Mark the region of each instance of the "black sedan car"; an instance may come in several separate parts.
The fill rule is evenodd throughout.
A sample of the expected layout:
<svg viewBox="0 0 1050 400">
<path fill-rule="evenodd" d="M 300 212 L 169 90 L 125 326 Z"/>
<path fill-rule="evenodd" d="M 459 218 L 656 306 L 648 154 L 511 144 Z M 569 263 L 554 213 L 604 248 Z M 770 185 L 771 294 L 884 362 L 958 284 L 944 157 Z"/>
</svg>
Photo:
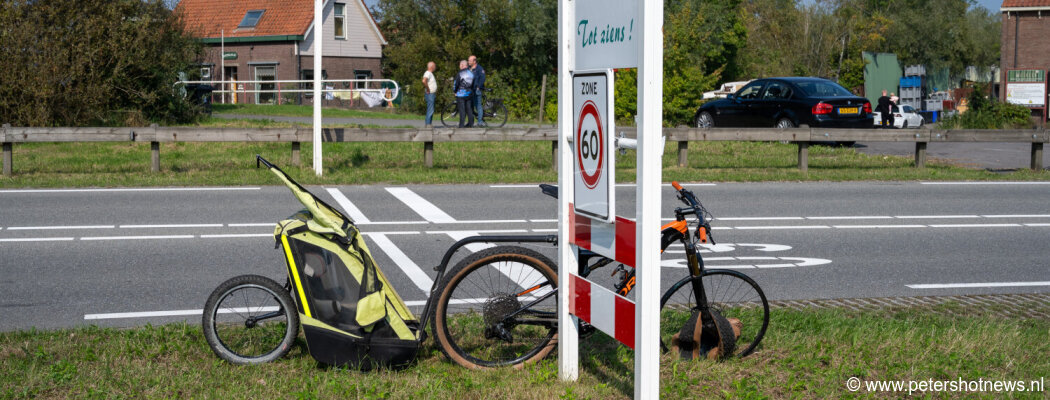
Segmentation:
<svg viewBox="0 0 1050 400">
<path fill-rule="evenodd" d="M 703 104 L 694 115 L 694 126 L 699 127 L 768 127 L 789 128 L 805 125 L 812 127 L 845 128 L 871 128 L 873 124 L 872 105 L 867 99 L 855 95 L 836 83 L 826 79 L 806 77 L 756 79 L 728 97 Z"/>
</svg>

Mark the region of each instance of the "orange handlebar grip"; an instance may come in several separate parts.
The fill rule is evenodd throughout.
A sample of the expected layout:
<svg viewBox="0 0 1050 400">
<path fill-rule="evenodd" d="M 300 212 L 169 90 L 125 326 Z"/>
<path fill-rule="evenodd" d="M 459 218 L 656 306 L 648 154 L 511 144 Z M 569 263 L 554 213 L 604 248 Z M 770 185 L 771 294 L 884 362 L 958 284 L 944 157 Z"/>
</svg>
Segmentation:
<svg viewBox="0 0 1050 400">
<path fill-rule="evenodd" d="M 706 229 L 701 227 L 701 228 L 697 230 L 697 231 L 699 235 L 699 241 L 702 243 L 708 243 L 708 238 L 707 231 Z"/>
<path fill-rule="evenodd" d="M 679 191 L 683 190 L 683 188 L 678 182 L 674 181 L 673 180 L 672 185 L 675 189 Z"/>
</svg>

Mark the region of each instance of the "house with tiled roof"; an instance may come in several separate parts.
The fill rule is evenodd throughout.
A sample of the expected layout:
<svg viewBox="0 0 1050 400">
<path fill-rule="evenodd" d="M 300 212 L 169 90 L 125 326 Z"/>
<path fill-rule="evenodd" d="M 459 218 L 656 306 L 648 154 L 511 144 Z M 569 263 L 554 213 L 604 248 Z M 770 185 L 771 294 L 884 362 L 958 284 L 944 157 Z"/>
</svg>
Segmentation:
<svg viewBox="0 0 1050 400">
<path fill-rule="evenodd" d="M 1009 88 L 1023 88 L 1024 92 L 1025 104 L 1031 104 L 1034 113 L 1041 113 L 1045 121 L 1047 99 L 1046 95 L 1047 71 L 1050 67 L 1050 0 L 1004 0 L 1000 9 L 1002 16 L 1001 49 L 1000 57 L 1003 84 L 1000 88 L 1000 98 L 1009 100 L 1016 97 L 1013 93 L 1008 93 Z M 1041 83 L 1043 94 L 1036 96 L 1032 90 Z"/>
<path fill-rule="evenodd" d="M 313 80 L 314 40 L 323 40 L 323 77 L 327 79 L 351 79 L 382 78 L 380 62 L 386 41 L 376 22 L 362 0 L 325 0 L 323 30 L 319 35 L 313 30 L 314 0 L 181 0 L 176 8 L 188 33 L 202 41 L 206 47 L 201 73 L 201 80 L 250 81 Z M 229 101 L 264 104 L 289 103 L 311 104 L 310 94 L 250 93 L 253 87 L 264 90 L 296 89 L 304 85 L 253 83 L 227 84 L 241 92 L 236 96 L 230 96 Z"/>
</svg>

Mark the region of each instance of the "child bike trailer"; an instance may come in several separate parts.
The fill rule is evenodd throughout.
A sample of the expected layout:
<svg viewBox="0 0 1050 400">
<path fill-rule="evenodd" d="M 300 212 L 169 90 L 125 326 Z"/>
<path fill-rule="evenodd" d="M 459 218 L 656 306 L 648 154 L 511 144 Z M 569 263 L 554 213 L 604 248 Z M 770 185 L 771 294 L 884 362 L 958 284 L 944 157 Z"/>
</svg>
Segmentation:
<svg viewBox="0 0 1050 400">
<path fill-rule="evenodd" d="M 270 170 L 280 178 L 306 208 L 278 223 L 274 235 L 286 258 L 288 278 L 310 354 L 320 363 L 366 370 L 378 367 L 400 368 L 412 363 L 418 350 L 421 332 L 419 323 L 376 264 L 360 232 L 350 219 L 306 190 L 278 168 L 260 157 Z"/>
</svg>

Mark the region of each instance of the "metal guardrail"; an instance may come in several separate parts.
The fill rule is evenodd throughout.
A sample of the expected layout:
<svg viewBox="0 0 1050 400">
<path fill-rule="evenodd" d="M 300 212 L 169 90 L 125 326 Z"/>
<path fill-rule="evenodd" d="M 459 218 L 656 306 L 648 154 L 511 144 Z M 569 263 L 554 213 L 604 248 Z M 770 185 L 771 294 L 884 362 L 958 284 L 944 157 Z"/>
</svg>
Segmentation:
<svg viewBox="0 0 1050 400">
<path fill-rule="evenodd" d="M 808 170 L 808 147 L 814 142 L 915 142 L 915 167 L 925 168 L 927 147 L 931 143 L 962 142 L 1007 142 L 1031 144 L 1031 169 L 1041 170 L 1044 144 L 1050 142 L 1050 130 L 955 130 L 831 129 L 809 128 L 782 129 L 770 128 L 664 128 L 663 133 L 668 142 L 678 142 L 678 166 L 688 166 L 688 142 L 693 141 L 788 141 L 798 145 L 798 168 L 804 172 Z M 3 150 L 3 173 L 9 177 L 13 172 L 13 145 L 17 143 L 62 142 L 150 142 L 152 172 L 160 171 L 159 143 L 175 142 L 282 142 L 291 143 L 293 165 L 300 165 L 300 143 L 312 141 L 312 128 L 206 128 L 194 127 L 70 128 L 11 127 L 5 124 L 0 131 L 0 140 Z M 548 141 L 552 143 L 552 165 L 556 165 L 558 143 L 556 127 L 539 128 L 323 128 L 322 135 L 323 142 L 414 142 L 424 144 L 424 162 L 427 167 L 433 167 L 433 143 L 495 141 Z M 630 138 L 635 136 L 635 127 L 620 127 L 616 135 Z"/>
</svg>

